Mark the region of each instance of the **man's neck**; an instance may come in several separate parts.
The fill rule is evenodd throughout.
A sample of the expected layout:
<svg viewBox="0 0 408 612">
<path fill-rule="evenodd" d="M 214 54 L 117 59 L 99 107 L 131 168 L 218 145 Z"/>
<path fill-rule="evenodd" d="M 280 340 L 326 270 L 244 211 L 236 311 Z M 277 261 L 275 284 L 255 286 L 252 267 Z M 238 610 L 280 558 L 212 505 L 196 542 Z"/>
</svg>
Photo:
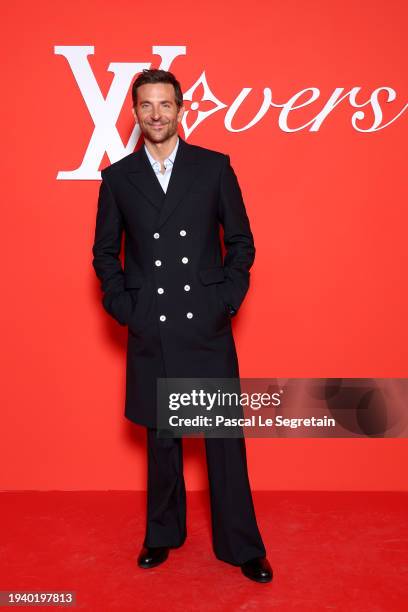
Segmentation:
<svg viewBox="0 0 408 612">
<path fill-rule="evenodd" d="M 144 143 L 152 157 L 158 161 L 162 162 L 170 155 L 174 148 L 177 142 L 178 134 L 175 134 L 167 140 L 163 142 L 156 143 L 149 140 L 145 138 Z"/>
</svg>

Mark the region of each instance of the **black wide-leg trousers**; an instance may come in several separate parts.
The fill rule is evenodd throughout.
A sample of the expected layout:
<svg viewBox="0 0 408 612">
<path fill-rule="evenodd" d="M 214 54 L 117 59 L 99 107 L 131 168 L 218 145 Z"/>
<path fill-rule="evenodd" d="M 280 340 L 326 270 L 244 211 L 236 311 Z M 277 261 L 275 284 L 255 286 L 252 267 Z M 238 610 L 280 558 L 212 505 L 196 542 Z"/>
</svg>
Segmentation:
<svg viewBox="0 0 408 612">
<path fill-rule="evenodd" d="M 218 559 L 238 566 L 252 558 L 265 556 L 266 552 L 257 524 L 248 475 L 245 442 L 245 438 L 205 438 L 205 444 L 211 508 L 213 550 Z M 177 547 L 182 545 L 186 537 L 186 494 L 183 470 L 183 459 L 182 438 L 158 438 L 156 429 L 147 428 L 147 465 L 148 469 L 146 529 L 144 545 L 150 547 L 164 546 Z"/>
</svg>

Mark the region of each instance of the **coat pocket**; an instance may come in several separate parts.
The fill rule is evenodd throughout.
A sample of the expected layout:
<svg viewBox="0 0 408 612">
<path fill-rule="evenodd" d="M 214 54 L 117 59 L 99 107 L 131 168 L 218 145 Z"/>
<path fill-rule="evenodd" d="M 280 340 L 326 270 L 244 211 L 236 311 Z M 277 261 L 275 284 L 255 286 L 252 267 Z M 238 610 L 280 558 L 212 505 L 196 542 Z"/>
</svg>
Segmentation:
<svg viewBox="0 0 408 612">
<path fill-rule="evenodd" d="M 214 310 L 216 325 L 217 328 L 223 327 L 228 319 L 227 312 L 227 307 L 222 294 L 223 285 L 222 284 L 225 280 L 224 266 L 214 266 L 208 268 L 200 269 L 198 273 L 201 283 L 206 286 L 209 286 L 206 291 L 211 290 L 212 294 L 211 302 L 214 304 Z"/>
<path fill-rule="evenodd" d="M 139 274 L 124 273 L 124 285 L 126 293 L 130 295 L 132 302 L 132 307 L 131 318 L 135 317 L 134 316 L 135 310 L 137 310 L 139 305 L 139 295 L 141 288 L 143 284 L 143 279 Z"/>
<path fill-rule="evenodd" d="M 140 335 L 151 321 L 152 311 L 151 306 L 154 295 L 154 291 L 151 280 L 137 273 L 125 273 L 125 290 L 130 294 L 133 303 L 132 312 L 128 324 L 128 328 L 133 335 Z"/>
<path fill-rule="evenodd" d="M 143 277 L 137 274 L 128 273 L 124 273 L 124 283 L 125 289 L 137 289 L 142 287 L 143 283 Z"/>
<path fill-rule="evenodd" d="M 217 266 L 201 269 L 198 272 L 200 280 L 203 285 L 208 285 L 210 284 L 223 282 L 225 279 L 225 275 L 223 266 Z"/>
</svg>

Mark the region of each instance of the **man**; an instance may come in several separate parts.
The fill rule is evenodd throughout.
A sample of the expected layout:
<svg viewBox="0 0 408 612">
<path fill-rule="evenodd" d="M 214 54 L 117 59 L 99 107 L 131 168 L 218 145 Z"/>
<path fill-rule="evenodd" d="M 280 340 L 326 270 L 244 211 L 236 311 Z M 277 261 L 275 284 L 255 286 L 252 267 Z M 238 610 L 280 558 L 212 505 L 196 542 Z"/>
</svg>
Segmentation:
<svg viewBox="0 0 408 612">
<path fill-rule="evenodd" d="M 186 494 L 183 473 L 182 438 L 158 438 L 156 411 L 157 378 L 173 377 L 188 378 L 239 378 L 238 363 L 230 319 L 237 313 L 249 287 L 249 271 L 255 256 L 253 238 L 238 182 L 227 155 L 187 143 L 176 132 L 184 112 L 182 89 L 172 73 L 157 69 L 144 69 L 132 85 L 133 113 L 144 136 L 144 146 L 102 170 L 93 251 L 93 265 L 101 284 L 104 309 L 122 325 L 128 325 L 125 416 L 133 422 L 146 427 L 148 468 L 146 533 L 137 564 L 142 568 L 153 568 L 167 559 L 170 548 L 181 546 L 186 538 Z M 242 438 L 205 438 L 211 506 L 213 546 L 216 558 L 240 567 L 245 576 L 259 582 L 270 582 L 272 573 L 256 521 L 247 470 L 245 442 Z M 225 257 L 223 262 L 219 235 L 220 223 L 224 231 Z M 123 231 L 125 235 L 124 271 L 119 258 Z"/>
</svg>

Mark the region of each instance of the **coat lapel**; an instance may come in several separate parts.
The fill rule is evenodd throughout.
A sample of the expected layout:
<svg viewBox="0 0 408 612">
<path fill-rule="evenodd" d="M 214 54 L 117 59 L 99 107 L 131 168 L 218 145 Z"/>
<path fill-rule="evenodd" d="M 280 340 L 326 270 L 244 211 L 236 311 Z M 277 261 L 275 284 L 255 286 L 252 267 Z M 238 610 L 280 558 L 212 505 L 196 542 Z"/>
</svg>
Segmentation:
<svg viewBox="0 0 408 612">
<path fill-rule="evenodd" d="M 127 173 L 129 179 L 149 202 L 159 211 L 161 210 L 163 201 L 166 195 L 161 187 L 144 149 L 143 144 L 142 147 L 132 155 L 129 160 L 129 168 Z"/>
<path fill-rule="evenodd" d="M 179 143 L 167 190 L 165 194 L 156 176 L 144 149 L 143 145 L 131 158 L 128 173 L 129 180 L 138 188 L 150 203 L 159 211 L 158 228 L 164 224 L 180 203 L 198 176 L 199 166 L 195 148 L 187 143 L 179 136 Z"/>
</svg>

